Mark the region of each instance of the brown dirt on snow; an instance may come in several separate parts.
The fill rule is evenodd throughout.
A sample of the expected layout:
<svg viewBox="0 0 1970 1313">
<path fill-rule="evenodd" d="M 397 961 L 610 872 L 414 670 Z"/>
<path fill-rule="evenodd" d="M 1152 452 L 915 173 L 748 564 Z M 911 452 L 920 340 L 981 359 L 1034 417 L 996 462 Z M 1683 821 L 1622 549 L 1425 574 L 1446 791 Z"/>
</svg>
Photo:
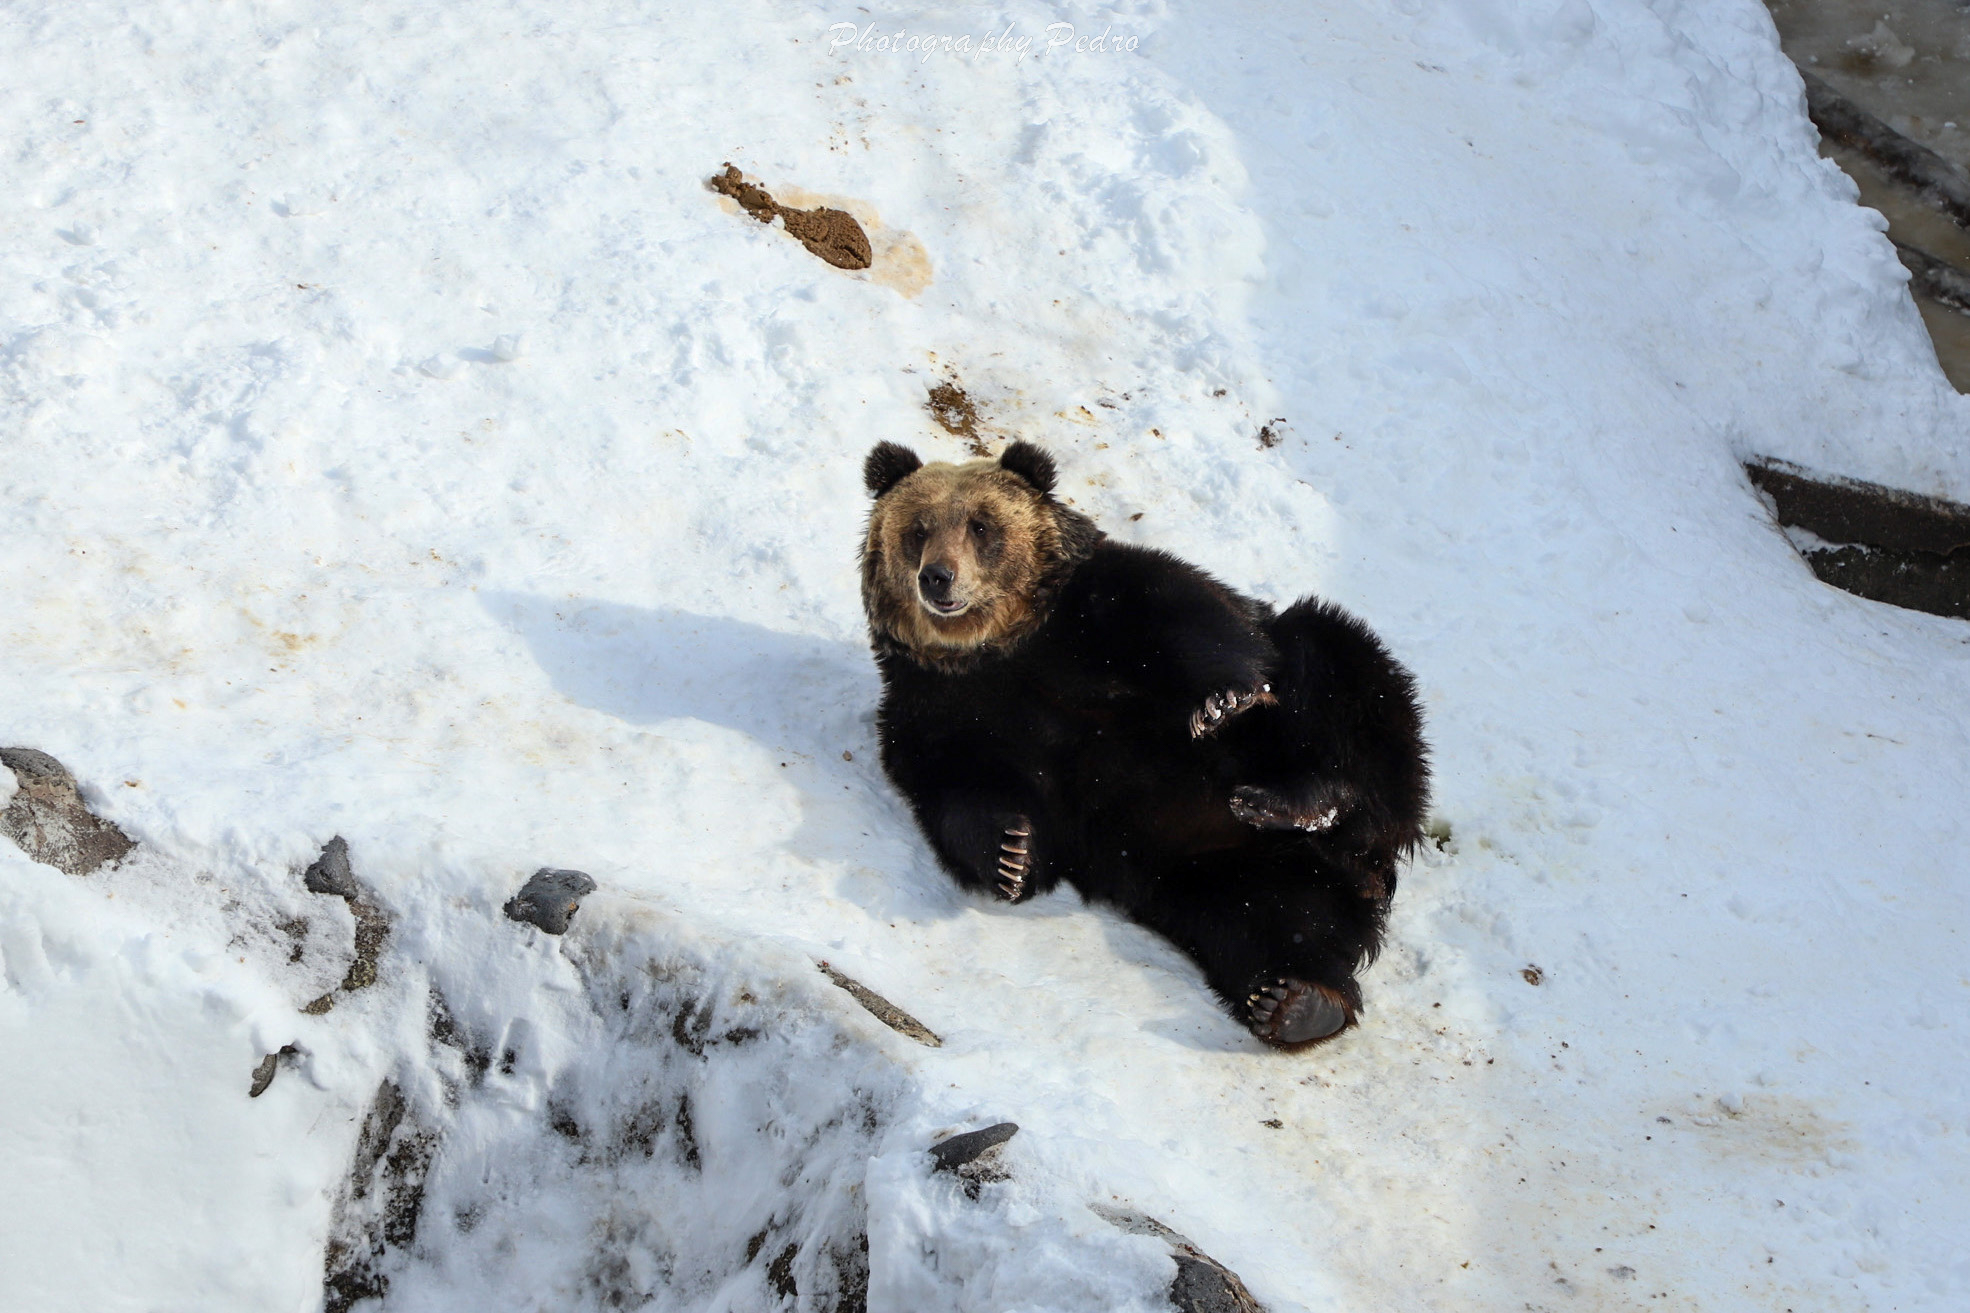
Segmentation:
<svg viewBox="0 0 1970 1313">
<path fill-rule="evenodd" d="M 800 241 L 808 250 L 836 268 L 865 271 L 873 262 L 872 246 L 860 223 L 846 211 L 826 206 L 805 210 L 782 205 L 765 189 L 744 179 L 742 172 L 728 162 L 722 174 L 715 175 L 707 181 L 708 188 L 733 200 L 753 218 L 766 224 L 779 217 L 786 231 Z"/>
<path fill-rule="evenodd" d="M 930 387 L 925 407 L 939 426 L 952 435 L 965 438 L 973 454 L 982 457 L 990 454 L 977 431 L 978 416 L 975 404 L 960 385 L 954 381 L 945 381 Z"/>
</svg>

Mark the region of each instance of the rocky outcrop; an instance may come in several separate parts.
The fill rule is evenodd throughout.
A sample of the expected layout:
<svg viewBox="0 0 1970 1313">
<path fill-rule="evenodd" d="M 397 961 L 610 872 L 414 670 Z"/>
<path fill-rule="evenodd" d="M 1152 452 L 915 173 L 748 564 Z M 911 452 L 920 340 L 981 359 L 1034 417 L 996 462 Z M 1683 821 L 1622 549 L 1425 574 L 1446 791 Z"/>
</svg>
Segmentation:
<svg viewBox="0 0 1970 1313">
<path fill-rule="evenodd" d="M 120 860 L 136 845 L 113 824 L 92 814 L 82 800 L 73 774 L 52 756 L 29 747 L 0 748 L 0 763 L 12 772 L 19 787 L 0 816 L 0 833 L 14 842 L 30 857 L 78 877 Z"/>
</svg>

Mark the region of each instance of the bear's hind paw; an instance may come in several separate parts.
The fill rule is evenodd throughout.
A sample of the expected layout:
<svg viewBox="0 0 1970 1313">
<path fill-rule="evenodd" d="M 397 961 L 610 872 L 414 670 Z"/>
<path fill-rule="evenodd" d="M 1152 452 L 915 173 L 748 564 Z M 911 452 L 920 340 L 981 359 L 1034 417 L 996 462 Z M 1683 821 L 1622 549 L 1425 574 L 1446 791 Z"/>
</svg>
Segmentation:
<svg viewBox="0 0 1970 1313">
<path fill-rule="evenodd" d="M 1268 1043 L 1281 1047 L 1302 1044 L 1332 1037 L 1353 1021 L 1352 1011 L 1339 993 L 1329 988 L 1293 978 L 1281 977 L 1251 994 L 1246 1001 L 1248 1025 L 1255 1036 Z"/>
<path fill-rule="evenodd" d="M 1029 822 L 1022 820 L 1004 830 L 998 857 L 997 888 L 1001 896 L 1010 902 L 1019 902 L 1027 892 L 1026 880 L 1031 864 L 1030 842 L 1031 828 Z"/>
<path fill-rule="evenodd" d="M 1190 714 L 1188 725 L 1190 736 L 1196 738 L 1214 733 L 1230 719 L 1256 706 L 1277 704 L 1270 683 L 1263 683 L 1253 690 L 1223 689 L 1207 695 L 1202 704 Z"/>
<path fill-rule="evenodd" d="M 1321 788 L 1310 801 L 1296 804 L 1274 790 L 1254 785 L 1244 785 L 1233 790 L 1229 803 L 1230 810 L 1239 821 L 1260 829 L 1283 830 L 1294 829 L 1316 834 L 1332 829 L 1355 800 L 1353 791 L 1344 786 Z"/>
</svg>

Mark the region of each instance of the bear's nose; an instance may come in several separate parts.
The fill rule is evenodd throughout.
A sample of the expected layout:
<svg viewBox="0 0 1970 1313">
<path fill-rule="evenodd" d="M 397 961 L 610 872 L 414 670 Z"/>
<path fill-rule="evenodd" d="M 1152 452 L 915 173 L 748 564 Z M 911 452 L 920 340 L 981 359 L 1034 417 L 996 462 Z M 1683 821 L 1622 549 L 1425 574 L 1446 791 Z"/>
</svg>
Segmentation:
<svg viewBox="0 0 1970 1313">
<path fill-rule="evenodd" d="M 923 567 L 918 574 L 919 587 L 926 597 L 936 601 L 947 600 L 955 578 L 954 571 L 941 564 L 931 564 Z"/>
</svg>

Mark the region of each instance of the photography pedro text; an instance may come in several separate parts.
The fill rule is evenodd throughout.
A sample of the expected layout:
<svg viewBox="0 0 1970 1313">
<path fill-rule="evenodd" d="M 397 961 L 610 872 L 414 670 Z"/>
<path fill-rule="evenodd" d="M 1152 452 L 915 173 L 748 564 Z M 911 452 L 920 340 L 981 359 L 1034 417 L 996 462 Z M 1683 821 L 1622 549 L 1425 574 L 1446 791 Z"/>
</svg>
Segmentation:
<svg viewBox="0 0 1970 1313">
<path fill-rule="evenodd" d="M 1009 56 L 1017 60 L 1065 49 L 1078 54 L 1133 53 L 1140 43 L 1136 35 L 1119 35 L 1107 27 L 1097 35 L 1078 35 L 1073 24 L 1063 21 L 1050 24 L 1038 37 L 1018 34 L 1012 24 L 1002 32 L 988 32 L 977 36 L 917 33 L 900 28 L 892 32 L 882 30 L 874 21 L 861 28 L 851 22 L 835 23 L 826 30 L 830 55 L 846 49 L 859 53 L 905 54 L 917 56 L 923 62 L 938 54 L 966 58 Z"/>
</svg>

